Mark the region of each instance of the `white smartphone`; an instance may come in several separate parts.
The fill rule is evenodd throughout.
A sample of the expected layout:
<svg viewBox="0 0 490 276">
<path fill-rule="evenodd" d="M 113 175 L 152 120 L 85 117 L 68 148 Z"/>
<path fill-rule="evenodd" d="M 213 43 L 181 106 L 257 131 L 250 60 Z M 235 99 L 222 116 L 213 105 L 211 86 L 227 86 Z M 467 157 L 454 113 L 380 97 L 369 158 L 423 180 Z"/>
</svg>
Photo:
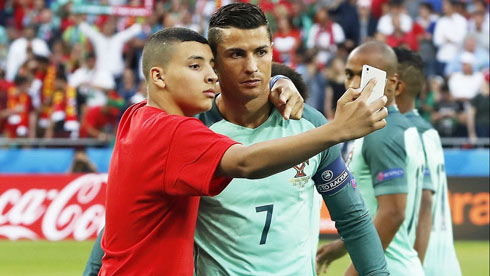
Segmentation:
<svg viewBox="0 0 490 276">
<path fill-rule="evenodd" d="M 366 86 L 370 79 L 375 78 L 376 84 L 373 89 L 371 94 L 367 101 L 368 105 L 369 104 L 380 98 L 384 95 L 384 91 L 386 83 L 386 72 L 380 69 L 367 65 L 363 65 L 362 70 L 360 87 L 363 89 Z"/>
</svg>

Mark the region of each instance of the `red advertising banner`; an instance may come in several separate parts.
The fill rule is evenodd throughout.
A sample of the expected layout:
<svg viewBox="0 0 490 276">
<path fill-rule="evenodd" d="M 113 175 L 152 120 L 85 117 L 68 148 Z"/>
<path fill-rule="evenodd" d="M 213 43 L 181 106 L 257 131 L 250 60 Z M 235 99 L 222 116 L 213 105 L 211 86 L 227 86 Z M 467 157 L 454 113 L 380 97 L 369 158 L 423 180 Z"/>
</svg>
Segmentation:
<svg viewBox="0 0 490 276">
<path fill-rule="evenodd" d="M 35 240 L 43 239 L 56 241 L 66 239 L 83 240 L 96 238 L 98 232 L 104 224 L 106 184 L 108 174 L 74 174 L 70 175 L 60 174 L 53 175 L 33 174 L 25 175 L 0 175 L 0 239 L 8 239 L 12 240 L 25 239 Z M 489 191 L 488 178 L 449 178 L 449 196 L 453 219 L 453 226 L 455 239 L 488 239 L 489 231 Z M 336 235 L 337 232 L 326 207 L 322 205 L 320 232 L 327 235 Z"/>
<path fill-rule="evenodd" d="M 8 239 L 12 240 L 23 239 L 37 240 L 44 239 L 56 241 L 65 239 L 84 240 L 96 237 L 104 223 L 105 207 L 104 208 L 107 174 L 79 174 L 75 175 L 0 175 L 0 239 Z"/>
</svg>

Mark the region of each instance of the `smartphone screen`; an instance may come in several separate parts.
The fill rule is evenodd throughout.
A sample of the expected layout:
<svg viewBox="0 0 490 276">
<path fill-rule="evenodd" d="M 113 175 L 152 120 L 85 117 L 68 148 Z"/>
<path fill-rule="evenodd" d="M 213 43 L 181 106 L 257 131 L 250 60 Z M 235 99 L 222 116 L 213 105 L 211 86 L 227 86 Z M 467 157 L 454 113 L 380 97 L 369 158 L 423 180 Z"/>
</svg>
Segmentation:
<svg viewBox="0 0 490 276">
<path fill-rule="evenodd" d="M 384 95 L 384 91 L 386 83 L 386 72 L 380 69 L 367 65 L 363 65 L 362 70 L 361 81 L 360 86 L 363 90 L 365 86 L 366 86 L 370 79 L 374 78 L 376 79 L 376 83 L 370 96 L 367 101 L 368 105 L 369 104 L 380 98 Z"/>
</svg>

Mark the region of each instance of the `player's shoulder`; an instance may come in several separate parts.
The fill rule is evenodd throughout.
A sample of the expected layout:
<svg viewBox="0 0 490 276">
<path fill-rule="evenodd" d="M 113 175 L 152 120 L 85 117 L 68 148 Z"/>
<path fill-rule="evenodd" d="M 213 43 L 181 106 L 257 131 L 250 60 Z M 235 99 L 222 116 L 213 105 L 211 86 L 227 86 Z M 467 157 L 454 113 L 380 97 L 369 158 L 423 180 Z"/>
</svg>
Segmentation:
<svg viewBox="0 0 490 276">
<path fill-rule="evenodd" d="M 420 133 L 423 133 L 434 128 L 430 122 L 429 122 L 421 116 L 420 116 L 416 110 L 412 110 L 414 111 L 406 112 L 405 116 L 417 129 Z"/>
<path fill-rule="evenodd" d="M 379 130 L 373 132 L 366 136 L 365 136 L 364 140 L 363 147 L 371 147 L 373 148 L 386 146 L 393 147 L 394 145 L 398 145 L 403 146 L 405 138 L 405 132 L 410 128 L 416 129 L 405 117 L 398 112 L 390 112 L 386 120 L 387 123 L 385 127 Z"/>
<path fill-rule="evenodd" d="M 312 124 L 316 127 L 322 126 L 323 125 L 327 123 L 327 120 L 324 115 L 313 107 L 307 104 L 304 104 L 303 114 L 302 119 L 306 120 Z"/>
<path fill-rule="evenodd" d="M 219 111 L 216 105 L 216 97 L 213 102 L 212 107 L 209 111 L 201 113 L 197 115 L 196 116 L 197 119 L 204 123 L 207 127 L 211 127 L 214 124 L 224 119 L 222 115 Z"/>
</svg>

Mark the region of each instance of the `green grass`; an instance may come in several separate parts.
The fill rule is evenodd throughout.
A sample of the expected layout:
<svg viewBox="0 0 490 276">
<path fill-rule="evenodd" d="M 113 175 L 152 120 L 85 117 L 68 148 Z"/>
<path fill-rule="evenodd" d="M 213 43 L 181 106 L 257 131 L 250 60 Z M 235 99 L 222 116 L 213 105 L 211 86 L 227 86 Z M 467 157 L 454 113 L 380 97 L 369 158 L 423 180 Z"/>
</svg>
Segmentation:
<svg viewBox="0 0 490 276">
<path fill-rule="evenodd" d="M 489 276 L 489 241 L 455 241 L 455 247 L 459 262 L 464 276 Z M 345 270 L 350 263 L 350 259 L 347 255 L 332 263 L 326 274 L 320 274 L 320 276 L 333 275 L 335 276 L 342 275 Z M 327 241 L 321 241 L 320 244 L 321 244 Z"/>
<path fill-rule="evenodd" d="M 90 251 L 92 247 L 93 241 L 80 242 L 72 241 L 53 242 L 39 241 L 0 241 L 0 276 L 69 276 L 73 275 L 80 276 L 82 273 Z M 480 276 L 489 275 L 489 241 L 456 241 L 455 245 L 458 257 L 463 271 L 463 275 L 476 276 Z M 347 255 L 331 265 L 327 274 L 321 275 L 341 275 L 350 261 Z"/>
</svg>

